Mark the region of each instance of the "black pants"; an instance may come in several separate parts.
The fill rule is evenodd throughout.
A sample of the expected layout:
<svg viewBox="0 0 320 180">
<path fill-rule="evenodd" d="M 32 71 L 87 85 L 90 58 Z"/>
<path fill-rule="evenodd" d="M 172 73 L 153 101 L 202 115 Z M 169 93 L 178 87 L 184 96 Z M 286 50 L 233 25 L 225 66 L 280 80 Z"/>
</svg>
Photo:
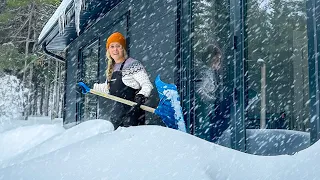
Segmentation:
<svg viewBox="0 0 320 180">
<path fill-rule="evenodd" d="M 131 109 L 132 107 L 118 102 L 114 102 L 113 107 L 113 109 L 117 109 L 117 110 L 121 109 L 122 112 L 125 112 L 123 113 L 111 113 L 114 112 L 118 112 L 120 111 L 111 111 L 110 118 L 110 119 L 113 124 L 115 129 L 116 129 L 120 126 L 125 127 L 133 126 L 144 125 L 145 123 L 145 111 L 141 109 L 138 111 L 132 114 L 128 115 L 128 113 Z"/>
</svg>

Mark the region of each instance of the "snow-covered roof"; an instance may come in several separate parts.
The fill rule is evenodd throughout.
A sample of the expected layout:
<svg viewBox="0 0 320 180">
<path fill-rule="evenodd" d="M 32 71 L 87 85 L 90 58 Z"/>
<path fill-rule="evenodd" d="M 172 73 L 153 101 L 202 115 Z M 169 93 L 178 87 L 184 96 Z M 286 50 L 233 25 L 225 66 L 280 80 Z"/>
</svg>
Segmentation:
<svg viewBox="0 0 320 180">
<path fill-rule="evenodd" d="M 83 0 L 63 0 L 53 15 L 45 25 L 40 34 L 38 38 L 38 41 L 41 41 L 47 35 L 54 25 L 58 22 L 59 26 L 59 31 L 60 33 L 64 32 L 64 28 L 66 24 L 66 17 L 67 9 L 72 2 L 74 3 L 75 15 L 75 20 L 77 33 L 79 34 L 79 24 L 80 14 L 82 3 Z"/>
<path fill-rule="evenodd" d="M 73 0 L 63 0 L 53 15 L 45 25 L 40 34 L 38 38 L 38 41 L 42 40 L 42 38 L 46 35 L 59 19 L 62 15 L 66 13 L 67 7 L 71 4 Z"/>
</svg>

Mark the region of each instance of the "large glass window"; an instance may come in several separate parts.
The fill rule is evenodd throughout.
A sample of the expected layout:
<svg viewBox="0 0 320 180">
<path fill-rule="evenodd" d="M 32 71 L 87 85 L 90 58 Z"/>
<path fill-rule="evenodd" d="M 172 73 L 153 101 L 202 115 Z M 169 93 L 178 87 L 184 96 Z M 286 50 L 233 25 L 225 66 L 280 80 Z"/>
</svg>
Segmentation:
<svg viewBox="0 0 320 180">
<path fill-rule="evenodd" d="M 82 58 L 81 76 L 81 80 L 86 83 L 89 87 L 93 87 L 94 83 L 98 82 L 98 66 L 99 61 L 98 50 L 99 50 L 98 45 L 98 41 L 96 41 L 82 50 L 81 52 Z M 87 93 L 89 94 L 83 95 L 81 97 L 81 101 L 79 102 L 80 110 L 80 122 L 92 119 L 96 119 L 97 117 L 97 104 L 98 100 L 97 96 Z"/>
<path fill-rule="evenodd" d="M 309 129 L 309 92 L 307 44 L 306 9 L 306 0 L 298 1 L 276 0 L 247 0 L 247 15 L 246 19 L 247 47 L 246 51 L 247 53 L 246 63 L 247 67 L 247 104 L 246 111 L 247 117 L 246 122 L 247 128 L 259 128 L 261 122 L 268 128 L 291 129 L 306 131 Z"/>
<path fill-rule="evenodd" d="M 196 116 L 195 125 L 195 135 L 209 141 L 216 141 L 229 126 L 230 116 L 230 107 L 231 99 L 230 93 L 231 89 L 227 86 L 233 84 L 230 81 L 228 65 L 232 62 L 232 47 L 230 47 L 231 38 L 229 11 L 229 0 L 198 0 L 193 2 L 194 32 L 193 50 L 194 54 L 193 59 L 195 69 L 195 101 L 196 105 L 195 112 Z"/>
</svg>

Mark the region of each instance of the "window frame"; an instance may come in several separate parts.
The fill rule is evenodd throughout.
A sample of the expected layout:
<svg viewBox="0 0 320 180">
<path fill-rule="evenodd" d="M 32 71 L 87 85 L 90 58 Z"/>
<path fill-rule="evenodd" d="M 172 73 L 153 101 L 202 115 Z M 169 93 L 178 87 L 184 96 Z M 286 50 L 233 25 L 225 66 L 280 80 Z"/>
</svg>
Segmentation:
<svg viewBox="0 0 320 180">
<path fill-rule="evenodd" d="M 78 61 L 77 74 L 77 78 L 78 82 L 84 80 L 84 74 L 85 76 L 84 69 L 84 59 L 83 52 L 89 48 L 90 48 L 96 45 L 97 42 L 98 47 L 98 51 L 97 66 L 98 64 L 97 75 L 95 81 L 97 81 L 99 77 L 99 73 L 100 65 L 99 60 L 100 62 L 100 55 L 99 50 L 100 52 L 99 45 L 99 39 L 96 38 L 94 39 L 80 49 L 79 50 Z M 86 95 L 81 93 L 77 93 L 76 111 L 77 113 L 76 120 L 77 124 L 82 122 L 84 121 L 83 116 L 81 113 L 84 105 L 84 99 Z M 96 119 L 98 116 L 98 97 L 95 98 L 97 98 L 96 111 Z"/>
</svg>

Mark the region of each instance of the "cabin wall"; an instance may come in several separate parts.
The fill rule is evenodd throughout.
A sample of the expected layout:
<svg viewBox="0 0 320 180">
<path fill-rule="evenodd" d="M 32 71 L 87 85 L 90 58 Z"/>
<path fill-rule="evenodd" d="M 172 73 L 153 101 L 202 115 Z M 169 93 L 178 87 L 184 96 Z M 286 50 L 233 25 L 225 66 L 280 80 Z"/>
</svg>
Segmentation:
<svg viewBox="0 0 320 180">
<path fill-rule="evenodd" d="M 79 107 L 76 102 L 80 100 L 81 95 L 76 85 L 80 78 L 82 65 L 81 58 L 81 50 L 90 44 L 95 41 L 99 41 L 99 69 L 98 82 L 105 82 L 105 70 L 106 66 L 105 57 L 105 40 L 112 32 L 117 31 L 124 33 L 127 37 L 129 51 L 129 55 L 133 58 L 141 61 L 144 65 L 150 76 L 150 80 L 154 82 L 156 76 L 160 74 L 162 80 L 169 83 L 174 83 L 176 74 L 176 32 L 177 2 L 168 0 L 164 1 L 155 1 L 135 0 L 134 2 L 126 1 L 121 2 L 89 27 L 75 40 L 71 43 L 67 49 L 66 54 L 67 63 L 66 68 L 66 92 L 65 111 L 64 124 L 76 124 L 79 119 Z M 104 98 L 99 98 L 98 103 L 99 108 L 97 118 L 107 119 L 108 113 L 108 106 Z M 156 107 L 159 99 L 155 87 L 147 103 L 150 107 Z M 147 124 L 162 124 L 161 120 L 156 116 L 147 112 Z"/>
</svg>

